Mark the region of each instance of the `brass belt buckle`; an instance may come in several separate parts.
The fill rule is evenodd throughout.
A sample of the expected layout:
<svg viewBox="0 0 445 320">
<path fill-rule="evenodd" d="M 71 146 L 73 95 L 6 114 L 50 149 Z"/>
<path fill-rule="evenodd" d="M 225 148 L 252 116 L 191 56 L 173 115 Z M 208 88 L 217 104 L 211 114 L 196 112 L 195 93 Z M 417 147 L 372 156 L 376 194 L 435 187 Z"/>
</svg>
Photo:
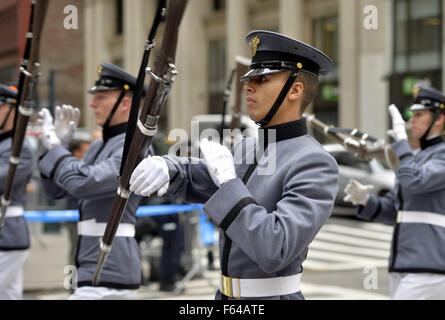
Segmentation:
<svg viewBox="0 0 445 320">
<path fill-rule="evenodd" d="M 221 279 L 222 285 L 221 283 L 222 289 L 222 293 L 227 296 L 234 298 L 240 298 L 241 296 L 240 278 L 235 278 L 224 276 L 222 273 L 221 275 Z M 233 295 L 233 281 L 234 279 L 236 284 L 237 282 L 238 288 L 238 295 L 236 296 Z"/>
</svg>

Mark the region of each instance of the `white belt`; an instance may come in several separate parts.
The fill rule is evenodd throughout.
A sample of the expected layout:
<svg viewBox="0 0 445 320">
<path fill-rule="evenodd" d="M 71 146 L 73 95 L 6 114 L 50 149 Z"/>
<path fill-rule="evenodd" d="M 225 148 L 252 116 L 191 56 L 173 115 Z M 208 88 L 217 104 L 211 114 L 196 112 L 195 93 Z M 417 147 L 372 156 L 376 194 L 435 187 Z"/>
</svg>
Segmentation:
<svg viewBox="0 0 445 320">
<path fill-rule="evenodd" d="M 280 277 L 257 279 L 243 279 L 228 277 L 221 274 L 220 290 L 224 295 L 235 298 L 246 297 L 265 297 L 286 295 L 298 292 L 300 291 L 300 280 L 303 273 L 295 274 L 295 275 Z"/>
<path fill-rule="evenodd" d="M 78 230 L 78 235 L 87 236 L 103 236 L 106 228 L 107 223 L 98 223 L 95 219 L 93 219 L 78 222 L 77 228 Z M 116 237 L 135 237 L 135 225 L 128 223 L 120 223 L 116 233 Z"/>
<path fill-rule="evenodd" d="M 445 215 L 430 212 L 414 211 L 398 211 L 397 216 L 397 223 L 418 223 L 429 224 L 439 226 L 445 228 Z"/>
<path fill-rule="evenodd" d="M 24 208 L 21 206 L 10 206 L 9 208 L 8 206 L 5 217 L 8 218 L 14 217 L 18 217 L 23 215 Z"/>
</svg>

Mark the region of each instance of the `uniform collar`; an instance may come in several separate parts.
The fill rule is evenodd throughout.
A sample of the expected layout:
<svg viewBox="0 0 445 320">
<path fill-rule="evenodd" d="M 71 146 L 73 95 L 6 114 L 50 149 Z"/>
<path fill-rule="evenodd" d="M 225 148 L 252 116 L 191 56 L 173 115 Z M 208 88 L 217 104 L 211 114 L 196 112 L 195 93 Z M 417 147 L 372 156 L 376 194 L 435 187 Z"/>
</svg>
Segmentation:
<svg viewBox="0 0 445 320">
<path fill-rule="evenodd" d="M 283 123 L 265 128 L 259 128 L 258 137 L 259 135 L 260 146 L 264 145 L 264 149 L 266 149 L 269 142 L 269 136 L 273 130 L 275 130 L 276 142 L 294 138 L 304 135 L 308 133 L 306 122 L 305 118 L 302 118 L 295 121 Z"/>
<path fill-rule="evenodd" d="M 110 139 L 118 135 L 126 132 L 127 127 L 128 123 L 126 122 L 127 123 L 123 123 L 110 127 L 103 128 L 102 133 L 103 131 L 103 138 L 105 144 L 109 139 Z"/>
<path fill-rule="evenodd" d="M 444 141 L 442 137 L 442 136 L 439 135 L 431 139 L 425 140 L 422 139 L 420 142 L 421 142 L 421 149 L 423 150 L 431 146 L 441 143 L 445 142 Z"/>
<path fill-rule="evenodd" d="M 11 130 L 0 134 L 0 142 L 7 139 L 7 138 L 11 138 L 13 135 L 13 130 Z"/>
</svg>

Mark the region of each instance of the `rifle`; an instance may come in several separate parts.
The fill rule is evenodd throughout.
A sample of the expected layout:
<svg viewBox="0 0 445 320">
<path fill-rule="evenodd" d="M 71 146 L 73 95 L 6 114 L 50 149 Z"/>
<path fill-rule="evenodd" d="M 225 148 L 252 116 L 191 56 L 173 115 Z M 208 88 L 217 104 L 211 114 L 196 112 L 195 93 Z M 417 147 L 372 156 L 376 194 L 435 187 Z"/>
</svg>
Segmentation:
<svg viewBox="0 0 445 320">
<path fill-rule="evenodd" d="M 235 102 L 232 108 L 232 120 L 230 126 L 231 131 L 236 128 L 241 128 L 241 101 L 243 90 L 243 83 L 241 83 L 239 79 L 249 70 L 250 63 L 250 59 L 240 56 L 235 56 L 236 64 L 236 76 L 237 82 L 235 96 Z"/>
<path fill-rule="evenodd" d="M 225 117 L 227 105 L 230 95 L 233 78 L 236 72 L 236 69 L 232 69 L 229 79 L 226 85 L 226 88 L 224 92 L 223 99 L 222 117 L 221 120 L 220 130 L 221 144 L 223 141 L 223 131 L 225 127 Z"/>
<path fill-rule="evenodd" d="M 147 67 L 151 50 L 155 46 L 154 41 L 155 36 L 157 32 L 159 26 L 162 20 L 166 13 L 166 0 L 159 0 L 157 9 L 154 21 L 149 33 L 148 38 L 145 44 L 144 48 L 144 52 L 138 75 L 134 92 L 132 102 L 129 119 L 129 123 L 126 132 L 122 161 L 121 160 L 120 174 L 122 173 L 123 167 L 125 163 L 128 152 L 134 133 L 138 115 L 139 111 L 139 107 L 143 91 L 146 72 Z"/>
<path fill-rule="evenodd" d="M 327 137 L 343 145 L 347 150 L 351 152 L 360 159 L 367 161 L 375 158 L 384 163 L 391 168 L 395 169 L 399 167 L 400 163 L 398 158 L 389 144 L 385 144 L 384 141 L 380 140 L 354 129 L 337 128 L 326 124 L 312 115 L 304 114 L 303 117 L 317 130 L 322 133 Z"/>
<path fill-rule="evenodd" d="M 40 0 L 32 4 L 29 30 L 23 60 L 20 69 L 18 100 L 18 112 L 15 119 L 13 135 L 13 140 L 9 168 L 3 194 L 1 198 L 1 207 L 0 230 L 3 226 L 5 221 L 7 209 L 11 201 L 11 195 L 14 182 L 15 174 L 19 161 L 29 119 L 38 106 L 34 102 L 33 98 L 37 88 L 38 80 L 40 75 L 39 70 L 40 65 L 38 61 L 39 60 L 40 40 L 43 27 L 48 6 L 50 0 Z"/>
<path fill-rule="evenodd" d="M 97 268 L 93 277 L 93 285 L 98 285 L 100 281 L 100 274 L 107 257 L 111 250 L 114 239 L 128 200 L 131 194 L 129 190 L 129 183 L 132 173 L 136 167 L 145 157 L 152 140 L 157 131 L 157 125 L 161 110 L 167 98 L 177 73 L 174 63 L 178 36 L 179 28 L 188 0 L 168 0 L 166 27 L 164 31 L 163 41 L 158 55 L 155 62 L 154 72 L 149 67 L 145 70 L 152 78 L 149 84 L 148 90 L 137 124 L 137 128 L 131 141 L 125 163 L 122 167 L 122 171 L 119 178 L 119 186 L 113 204 L 109 219 L 103 236 L 100 240 Z"/>
</svg>

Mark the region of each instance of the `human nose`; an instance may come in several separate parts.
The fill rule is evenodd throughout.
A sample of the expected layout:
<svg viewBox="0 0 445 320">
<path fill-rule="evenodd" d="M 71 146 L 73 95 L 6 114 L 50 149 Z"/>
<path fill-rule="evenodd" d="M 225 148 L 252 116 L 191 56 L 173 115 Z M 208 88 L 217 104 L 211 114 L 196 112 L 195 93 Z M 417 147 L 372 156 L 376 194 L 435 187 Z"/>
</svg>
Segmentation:
<svg viewBox="0 0 445 320">
<path fill-rule="evenodd" d="M 247 83 L 246 81 L 243 87 L 244 91 L 246 91 L 248 93 L 253 93 L 254 91 L 254 89 L 251 83 L 251 81 L 247 81 Z"/>
<path fill-rule="evenodd" d="M 95 109 L 97 106 L 96 96 L 95 98 L 94 96 L 91 100 L 90 105 L 91 108 Z"/>
</svg>

